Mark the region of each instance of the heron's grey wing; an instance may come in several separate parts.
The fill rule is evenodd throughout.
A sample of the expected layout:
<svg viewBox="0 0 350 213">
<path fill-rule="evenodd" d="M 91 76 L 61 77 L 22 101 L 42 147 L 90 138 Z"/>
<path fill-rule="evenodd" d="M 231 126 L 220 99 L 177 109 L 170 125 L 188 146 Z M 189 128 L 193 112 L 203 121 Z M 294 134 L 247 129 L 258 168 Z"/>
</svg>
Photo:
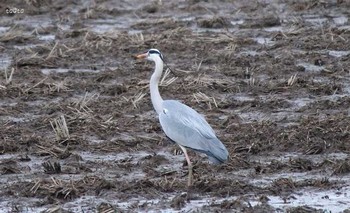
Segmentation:
<svg viewBox="0 0 350 213">
<path fill-rule="evenodd" d="M 168 137 L 177 143 L 183 146 L 205 153 L 209 156 L 212 161 L 217 162 L 222 162 L 226 160 L 228 156 L 228 152 L 226 148 L 216 136 L 214 131 L 206 121 L 201 115 L 191 108 L 177 101 L 172 100 L 168 100 L 163 102 L 163 111 L 159 115 L 160 122 L 163 130 Z"/>
</svg>

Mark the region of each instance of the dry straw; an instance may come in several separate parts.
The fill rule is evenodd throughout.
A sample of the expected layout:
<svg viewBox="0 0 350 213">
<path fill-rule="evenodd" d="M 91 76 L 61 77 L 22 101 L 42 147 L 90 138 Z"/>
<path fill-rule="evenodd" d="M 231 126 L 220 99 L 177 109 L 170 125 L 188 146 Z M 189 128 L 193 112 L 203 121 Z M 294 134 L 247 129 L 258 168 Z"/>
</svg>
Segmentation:
<svg viewBox="0 0 350 213">
<path fill-rule="evenodd" d="M 193 95 L 193 96 L 197 103 L 204 102 L 208 105 L 209 109 L 212 109 L 212 105 L 214 105 L 216 109 L 218 107 L 217 103 L 214 97 L 211 97 L 201 92 L 199 92 L 194 94 Z"/>
<path fill-rule="evenodd" d="M 70 136 L 67 124 L 64 115 L 62 115 L 58 118 L 56 118 L 52 121 L 50 121 L 51 126 L 55 132 L 56 138 L 58 141 L 68 139 L 70 138 Z"/>
</svg>

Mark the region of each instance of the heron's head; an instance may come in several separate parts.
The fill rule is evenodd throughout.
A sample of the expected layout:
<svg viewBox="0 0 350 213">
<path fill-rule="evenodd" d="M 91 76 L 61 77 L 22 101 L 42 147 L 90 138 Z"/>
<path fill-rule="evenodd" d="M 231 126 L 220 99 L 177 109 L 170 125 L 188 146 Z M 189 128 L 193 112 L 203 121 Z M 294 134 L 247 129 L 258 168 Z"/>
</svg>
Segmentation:
<svg viewBox="0 0 350 213">
<path fill-rule="evenodd" d="M 141 54 L 137 56 L 135 56 L 139 59 L 146 59 L 152 61 L 156 61 L 157 58 L 160 58 L 163 62 L 163 57 L 159 50 L 155 49 L 150 49 L 147 53 Z"/>
</svg>

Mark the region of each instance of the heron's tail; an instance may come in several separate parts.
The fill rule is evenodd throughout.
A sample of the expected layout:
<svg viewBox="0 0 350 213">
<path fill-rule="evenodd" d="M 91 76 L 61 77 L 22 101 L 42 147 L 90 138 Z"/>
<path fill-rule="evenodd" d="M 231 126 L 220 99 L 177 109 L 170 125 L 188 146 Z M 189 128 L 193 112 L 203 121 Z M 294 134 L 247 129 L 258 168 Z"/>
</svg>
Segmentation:
<svg viewBox="0 0 350 213">
<path fill-rule="evenodd" d="M 223 163 L 228 160 L 229 153 L 228 152 L 228 151 L 221 141 L 219 139 L 215 138 L 216 139 L 211 139 L 209 145 L 210 143 L 210 147 L 209 149 L 206 153 L 210 161 L 215 164 L 219 164 Z"/>
</svg>

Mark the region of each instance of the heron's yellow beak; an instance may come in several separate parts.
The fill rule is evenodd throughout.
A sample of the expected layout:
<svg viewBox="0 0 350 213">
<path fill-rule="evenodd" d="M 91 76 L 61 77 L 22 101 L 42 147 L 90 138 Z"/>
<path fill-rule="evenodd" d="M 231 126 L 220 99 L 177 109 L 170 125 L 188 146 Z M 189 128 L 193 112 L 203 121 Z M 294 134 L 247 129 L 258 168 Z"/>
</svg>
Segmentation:
<svg viewBox="0 0 350 213">
<path fill-rule="evenodd" d="M 138 59 L 144 59 L 149 55 L 146 53 L 138 55 L 135 57 Z"/>
</svg>

